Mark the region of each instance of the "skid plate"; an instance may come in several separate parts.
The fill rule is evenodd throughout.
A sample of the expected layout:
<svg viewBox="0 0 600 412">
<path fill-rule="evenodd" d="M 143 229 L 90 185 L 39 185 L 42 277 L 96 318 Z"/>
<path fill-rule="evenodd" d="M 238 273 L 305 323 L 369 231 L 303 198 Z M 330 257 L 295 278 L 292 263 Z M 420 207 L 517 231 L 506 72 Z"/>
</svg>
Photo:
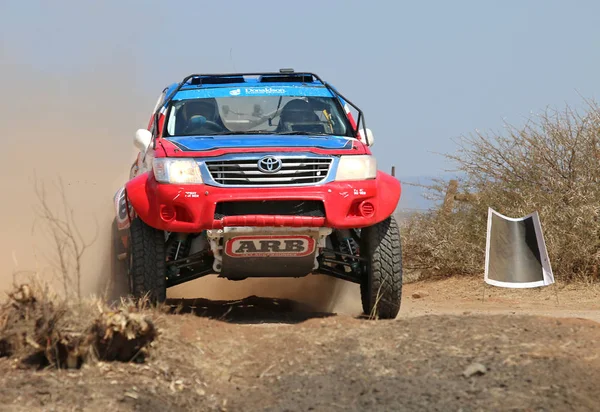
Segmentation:
<svg viewBox="0 0 600 412">
<path fill-rule="evenodd" d="M 315 257 L 319 241 L 319 229 L 312 230 L 305 228 L 283 232 L 275 232 L 266 228 L 262 230 L 254 228 L 235 227 L 225 229 L 223 235 L 222 269 L 220 275 L 231 279 L 251 277 L 300 277 L 310 274 L 314 268 Z"/>
</svg>

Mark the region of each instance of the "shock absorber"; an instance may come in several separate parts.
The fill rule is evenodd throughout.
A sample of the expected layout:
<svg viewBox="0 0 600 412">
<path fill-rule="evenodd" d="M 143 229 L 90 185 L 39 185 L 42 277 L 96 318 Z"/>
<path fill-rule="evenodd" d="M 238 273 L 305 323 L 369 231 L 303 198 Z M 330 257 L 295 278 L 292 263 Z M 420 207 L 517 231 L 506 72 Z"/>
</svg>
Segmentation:
<svg viewBox="0 0 600 412">
<path fill-rule="evenodd" d="M 167 242 L 167 248 L 166 255 L 167 261 L 173 261 L 181 258 L 187 256 L 187 252 L 189 248 L 189 245 L 187 241 L 188 235 L 183 233 L 177 233 L 172 235 Z"/>
<path fill-rule="evenodd" d="M 338 240 L 340 252 L 349 255 L 356 256 L 358 252 L 358 245 L 352 236 L 349 230 L 341 230 L 337 232 L 338 234 Z M 346 256 L 341 256 L 342 260 L 350 266 L 346 266 L 346 271 L 352 271 L 356 270 L 359 266 L 359 262 L 356 260 Z"/>
</svg>

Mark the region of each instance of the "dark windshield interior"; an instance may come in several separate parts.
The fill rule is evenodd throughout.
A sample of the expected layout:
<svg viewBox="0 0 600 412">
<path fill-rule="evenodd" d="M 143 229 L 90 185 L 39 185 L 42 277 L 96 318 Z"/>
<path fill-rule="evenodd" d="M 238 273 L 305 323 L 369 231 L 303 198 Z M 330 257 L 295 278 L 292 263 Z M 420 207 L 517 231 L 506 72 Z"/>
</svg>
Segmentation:
<svg viewBox="0 0 600 412">
<path fill-rule="evenodd" d="M 262 96 L 233 96 L 218 98 L 198 98 L 172 101 L 168 110 L 164 136 L 189 136 L 202 135 L 206 136 L 240 134 L 292 134 L 353 136 L 352 128 L 337 99 L 329 97 Z"/>
</svg>

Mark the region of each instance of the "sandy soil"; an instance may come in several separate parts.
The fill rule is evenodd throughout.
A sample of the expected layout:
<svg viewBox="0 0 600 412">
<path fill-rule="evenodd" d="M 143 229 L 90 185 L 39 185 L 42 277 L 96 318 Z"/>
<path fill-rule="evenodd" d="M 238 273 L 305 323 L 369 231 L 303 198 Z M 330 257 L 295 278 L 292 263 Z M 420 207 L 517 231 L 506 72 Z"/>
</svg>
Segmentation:
<svg viewBox="0 0 600 412">
<path fill-rule="evenodd" d="M 415 282 L 407 285 L 404 295 L 403 304 L 399 318 L 411 317 L 425 315 L 437 315 L 450 314 L 454 315 L 475 314 L 529 315 L 559 317 L 585 318 L 600 322 L 600 285 L 577 284 L 565 285 L 558 283 L 545 288 L 539 288 L 527 290 L 519 290 L 499 288 L 487 285 L 482 280 L 453 278 L 436 281 Z"/>
<path fill-rule="evenodd" d="M 302 304 L 295 301 L 254 297 L 232 301 L 174 299 L 169 303 L 180 308 L 178 313 L 157 315 L 162 334 L 146 364 L 99 364 L 68 372 L 20 370 L 10 360 L 0 360 L 0 410 L 116 410 L 226 410 L 230 411 L 277 410 L 299 411 L 370 410 L 419 410 L 468 411 L 491 410 L 531 411 L 596 411 L 600 378 L 599 340 L 600 336 L 598 287 L 573 286 L 521 291 L 487 288 L 484 302 L 481 282 L 462 278 L 405 284 L 402 312 L 394 321 L 373 321 L 361 318 L 351 307 L 352 289 L 347 289 L 341 302 L 347 313 L 315 312 L 309 302 Z"/>
</svg>

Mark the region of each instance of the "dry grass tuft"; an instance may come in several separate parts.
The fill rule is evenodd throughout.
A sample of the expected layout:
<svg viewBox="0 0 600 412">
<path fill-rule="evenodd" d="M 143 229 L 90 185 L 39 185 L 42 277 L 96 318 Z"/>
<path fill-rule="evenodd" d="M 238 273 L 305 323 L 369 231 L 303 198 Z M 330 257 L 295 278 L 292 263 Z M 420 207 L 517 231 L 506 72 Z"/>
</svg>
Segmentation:
<svg viewBox="0 0 600 412">
<path fill-rule="evenodd" d="M 140 309 L 138 305 L 124 303 L 114 310 L 99 301 L 67 301 L 50 294 L 48 290 L 35 283 L 16 286 L 14 291 L 8 294 L 8 299 L 0 309 L 0 357 L 16 357 L 24 364 L 62 368 L 79 368 L 84 362 L 97 360 L 106 361 L 121 361 L 125 362 L 143 360 L 151 343 L 157 338 L 158 332 L 148 312 Z"/>
<path fill-rule="evenodd" d="M 143 313 L 138 312 L 135 306 L 130 305 L 128 306 L 122 306 L 119 310 L 113 311 L 109 311 L 102 309 L 100 316 L 95 319 L 90 331 L 90 337 L 92 337 L 92 344 L 96 352 L 99 359 L 107 361 L 119 361 L 128 362 L 132 360 L 142 359 L 146 354 L 146 350 L 149 346 L 158 336 L 158 332 L 150 317 Z"/>
<path fill-rule="evenodd" d="M 460 180 L 455 202 L 447 214 L 443 202 L 449 182 L 439 181 L 428 188 L 432 198 L 441 202 L 435 210 L 414 216 L 405 223 L 402 231 L 405 261 L 408 268 L 422 271 L 424 275 L 441 274 L 446 275 L 481 274 L 484 267 L 488 206 L 508 216 L 519 217 L 538 210 L 555 276 L 563 281 L 577 280 L 597 281 L 600 261 L 600 237 L 598 220 L 600 213 L 600 109 L 594 102 L 588 102 L 587 110 L 582 114 L 568 108 L 563 111 L 547 111 L 531 119 L 521 129 L 507 124 L 504 133 L 478 133 L 459 139 L 457 155 L 443 155 L 458 164 L 458 170 L 464 177 Z"/>
</svg>

